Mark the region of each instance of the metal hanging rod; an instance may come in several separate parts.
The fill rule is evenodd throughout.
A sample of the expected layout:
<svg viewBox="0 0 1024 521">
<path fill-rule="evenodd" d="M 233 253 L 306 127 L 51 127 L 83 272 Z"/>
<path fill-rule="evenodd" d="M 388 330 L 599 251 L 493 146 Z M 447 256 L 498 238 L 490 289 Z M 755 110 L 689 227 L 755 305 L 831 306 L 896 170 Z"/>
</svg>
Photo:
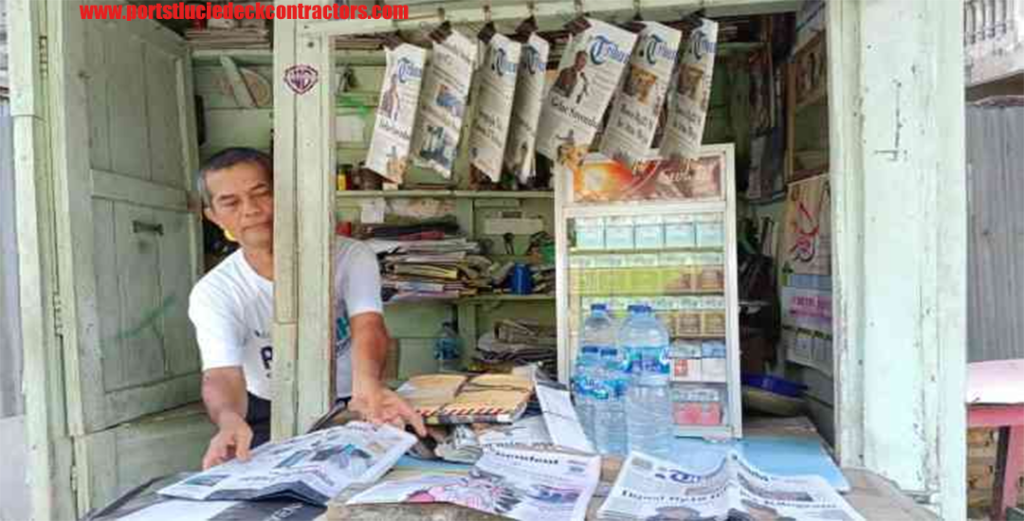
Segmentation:
<svg viewBox="0 0 1024 521">
<path fill-rule="evenodd" d="M 630 15 L 635 13 L 638 3 L 633 0 L 562 0 L 554 2 L 523 2 L 506 5 L 491 5 L 490 2 L 469 4 L 459 2 L 436 12 L 412 17 L 408 20 L 349 20 L 307 21 L 299 25 L 299 33 L 308 36 L 337 36 L 370 35 L 405 30 L 418 30 L 446 21 L 454 25 L 483 23 L 488 20 L 498 23 L 522 20 L 532 15 L 540 19 L 549 18 L 571 19 L 581 13 L 597 16 L 616 14 Z M 682 13 L 703 9 L 711 16 L 766 14 L 776 12 L 795 11 L 801 0 L 642 0 L 643 11 L 676 11 Z"/>
</svg>

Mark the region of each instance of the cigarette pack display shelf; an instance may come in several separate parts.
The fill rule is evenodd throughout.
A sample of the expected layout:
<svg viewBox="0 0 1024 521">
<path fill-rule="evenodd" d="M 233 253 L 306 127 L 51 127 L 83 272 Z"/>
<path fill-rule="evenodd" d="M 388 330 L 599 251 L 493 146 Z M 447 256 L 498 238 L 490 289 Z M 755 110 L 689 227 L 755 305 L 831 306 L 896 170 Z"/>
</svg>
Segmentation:
<svg viewBox="0 0 1024 521">
<path fill-rule="evenodd" d="M 733 145 L 704 145 L 695 167 L 704 171 L 673 177 L 668 167 L 654 184 L 672 185 L 674 196 L 668 198 L 656 193 L 624 200 L 616 180 L 602 178 L 604 170 L 593 166 L 609 159 L 592 155 L 576 170 L 556 174 L 555 214 L 559 359 L 559 377 L 564 383 L 569 376 L 583 321 L 591 304 L 606 303 L 614 317 L 621 320 L 630 304 L 649 304 L 670 333 L 669 361 L 676 435 L 711 438 L 740 437 L 742 432 L 737 279 Z"/>
</svg>

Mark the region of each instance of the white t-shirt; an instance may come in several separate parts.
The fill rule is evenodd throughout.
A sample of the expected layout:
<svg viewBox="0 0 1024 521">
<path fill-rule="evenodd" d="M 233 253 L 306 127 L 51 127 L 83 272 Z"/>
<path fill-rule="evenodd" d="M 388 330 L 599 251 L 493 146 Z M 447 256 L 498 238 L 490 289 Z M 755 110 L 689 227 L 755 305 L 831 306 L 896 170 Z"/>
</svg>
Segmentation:
<svg viewBox="0 0 1024 521">
<path fill-rule="evenodd" d="M 271 333 L 273 317 L 273 282 L 257 274 L 239 250 L 225 259 L 197 283 L 190 295 L 189 316 L 195 328 L 204 370 L 222 367 L 242 367 L 248 392 L 264 399 L 271 400 L 271 371 L 273 356 Z M 351 339 L 348 318 L 367 312 L 382 313 L 380 275 L 376 257 L 369 247 L 358 241 L 340 237 L 336 240 L 334 292 L 336 324 L 335 337 L 337 397 L 351 396 Z"/>
</svg>

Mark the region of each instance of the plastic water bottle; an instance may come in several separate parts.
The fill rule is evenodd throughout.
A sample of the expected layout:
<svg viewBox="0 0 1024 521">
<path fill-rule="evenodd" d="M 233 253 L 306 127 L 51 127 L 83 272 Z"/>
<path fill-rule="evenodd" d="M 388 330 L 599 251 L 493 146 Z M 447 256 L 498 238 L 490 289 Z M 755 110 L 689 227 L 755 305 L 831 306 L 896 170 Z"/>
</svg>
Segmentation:
<svg viewBox="0 0 1024 521">
<path fill-rule="evenodd" d="M 577 413 L 584 431 L 590 441 L 596 444 L 596 396 L 602 392 L 600 381 L 600 350 L 605 347 L 614 346 L 615 338 L 615 328 L 604 304 L 594 304 L 588 317 L 584 322 L 580 342 L 579 354 L 576 361 L 574 384 L 576 395 Z"/>
<path fill-rule="evenodd" d="M 434 356 L 438 363 L 438 371 L 442 373 L 449 372 L 459 372 L 461 369 L 461 340 L 451 323 L 445 323 L 443 326 L 439 336 L 435 343 Z"/>
<path fill-rule="evenodd" d="M 605 347 L 600 350 L 601 369 L 600 378 L 600 390 L 595 397 L 595 424 L 597 449 L 602 454 L 627 455 L 627 431 L 625 409 L 625 402 L 628 386 L 627 375 L 623 370 L 623 358 L 616 347 Z"/>
<path fill-rule="evenodd" d="M 627 358 L 630 381 L 626 399 L 626 419 L 628 434 L 628 446 L 630 451 L 639 451 L 658 457 L 670 459 L 674 436 L 672 408 L 669 381 L 669 369 L 668 356 L 669 336 L 665 327 L 654 316 L 649 306 L 629 306 L 630 316 L 618 332 L 618 346 L 624 350 Z"/>
</svg>

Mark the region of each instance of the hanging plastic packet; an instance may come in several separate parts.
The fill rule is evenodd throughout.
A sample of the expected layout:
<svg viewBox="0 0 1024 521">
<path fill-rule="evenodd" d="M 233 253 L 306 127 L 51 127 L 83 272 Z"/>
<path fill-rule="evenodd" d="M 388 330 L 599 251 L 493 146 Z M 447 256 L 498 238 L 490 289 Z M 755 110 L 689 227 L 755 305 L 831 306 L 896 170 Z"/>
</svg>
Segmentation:
<svg viewBox="0 0 1024 521">
<path fill-rule="evenodd" d="M 447 179 L 451 178 L 474 67 L 477 55 L 476 42 L 456 31 L 452 31 L 447 23 L 432 35 L 436 39 L 420 98 L 418 117 L 412 145 L 414 163 L 435 170 Z"/>
<path fill-rule="evenodd" d="M 407 167 L 417 106 L 423 79 L 423 74 L 426 58 L 426 50 L 414 45 L 400 43 L 386 49 L 386 65 L 382 90 L 379 100 L 374 128 L 366 163 L 368 168 L 397 184 L 402 183 Z"/>
<path fill-rule="evenodd" d="M 537 151 L 561 166 L 575 169 L 581 162 L 602 123 L 603 116 L 618 85 L 637 38 L 634 33 L 595 19 L 577 19 L 573 24 L 585 26 L 582 31 L 575 32 L 566 48 L 561 60 L 557 76 L 544 102 L 537 137 Z"/>
<path fill-rule="evenodd" d="M 603 154 L 620 162 L 631 170 L 641 158 L 647 156 L 658 125 L 659 116 L 666 97 L 682 34 L 681 32 L 661 24 L 652 22 L 634 22 L 642 27 L 619 92 L 612 103 L 611 113 L 600 144 L 600 150 Z"/>
<path fill-rule="evenodd" d="M 481 39 L 481 43 L 487 46 L 483 65 L 480 70 L 480 88 L 476 103 L 477 111 L 474 117 L 470 136 L 469 149 L 471 164 L 486 175 L 491 181 L 497 183 L 501 176 L 503 158 L 513 105 L 514 92 L 517 84 L 517 74 L 520 64 L 521 44 L 501 34 L 491 34 L 489 40 L 485 42 Z"/>
<path fill-rule="evenodd" d="M 525 184 L 535 175 L 535 145 L 544 93 L 546 66 L 548 59 L 550 44 L 534 32 L 535 24 L 529 31 L 520 56 L 519 70 L 512 110 L 509 133 L 504 153 L 504 164 L 506 169 L 518 178 L 520 183 Z"/>
<path fill-rule="evenodd" d="M 666 157 L 694 160 L 698 158 L 702 140 L 708 108 L 716 51 L 718 23 L 701 18 L 691 32 L 682 52 L 675 82 L 675 92 L 671 93 L 668 108 L 668 115 L 661 143 L 661 154 Z"/>
</svg>

